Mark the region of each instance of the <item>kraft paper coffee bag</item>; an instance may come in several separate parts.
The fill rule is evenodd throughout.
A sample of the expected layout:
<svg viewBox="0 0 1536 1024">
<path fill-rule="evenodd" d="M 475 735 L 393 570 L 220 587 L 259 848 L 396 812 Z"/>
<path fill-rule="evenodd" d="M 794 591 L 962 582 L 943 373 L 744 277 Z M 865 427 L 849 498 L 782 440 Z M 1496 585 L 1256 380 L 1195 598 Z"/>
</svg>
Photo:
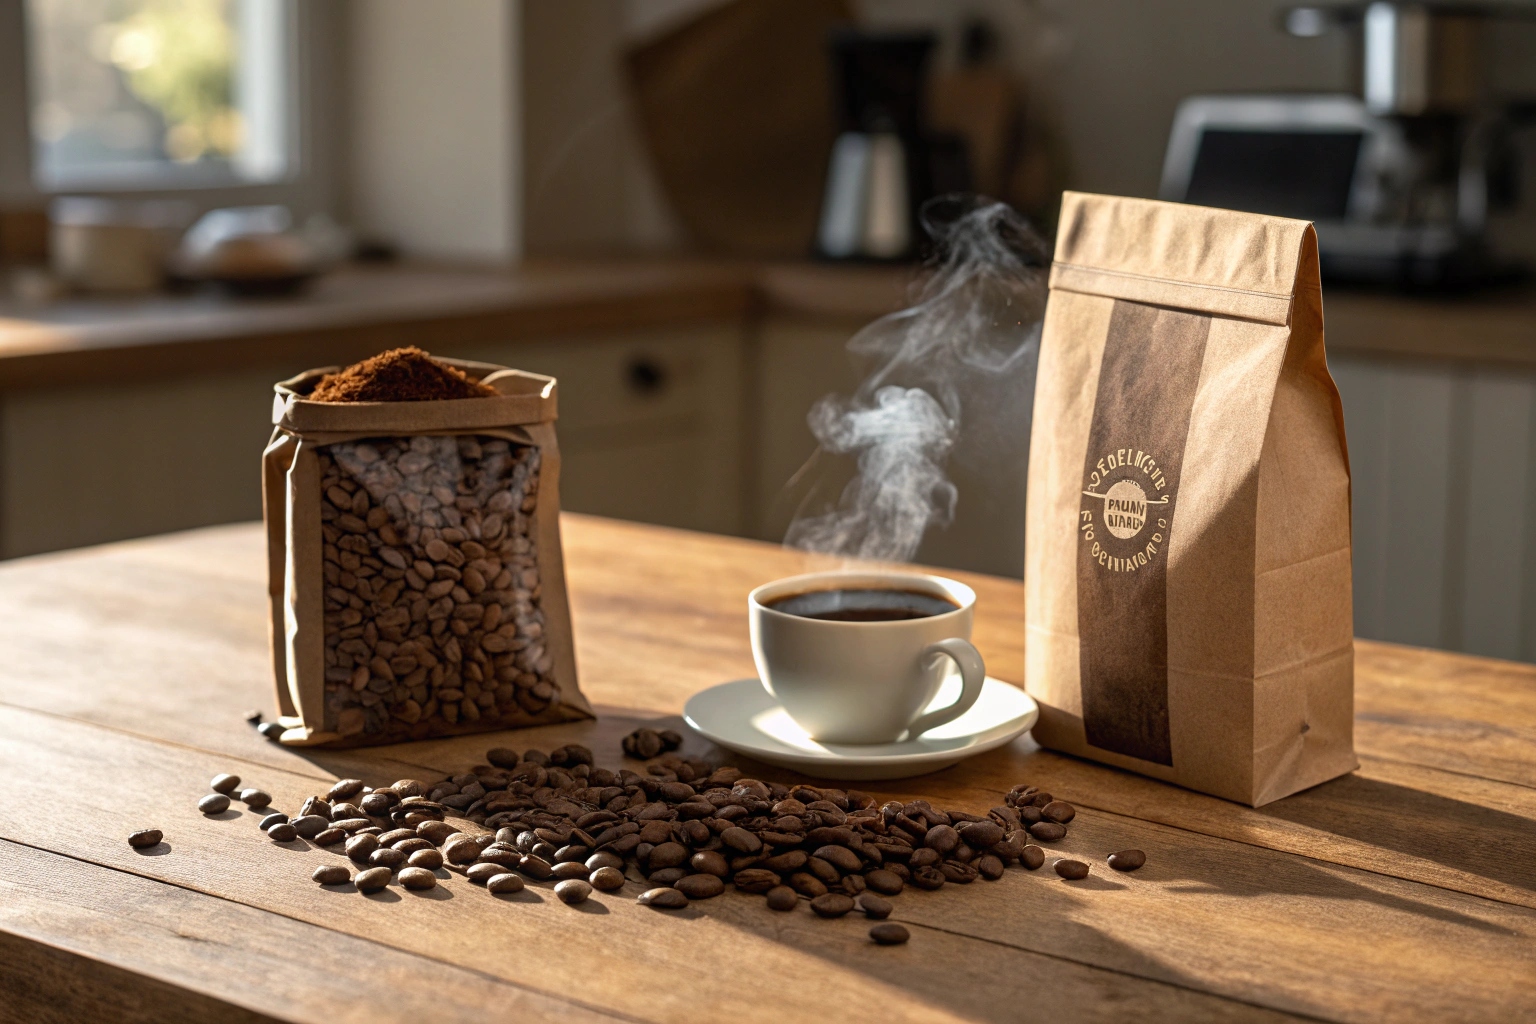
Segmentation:
<svg viewBox="0 0 1536 1024">
<path fill-rule="evenodd" d="M 1316 238 L 1307 222 L 1176 204 L 1068 192 L 1064 202 L 1041 344 L 1028 481 L 1026 544 L 1027 691 L 1042 705 L 1034 736 L 1042 745 L 1255 806 L 1354 770 L 1350 478 L 1340 398 L 1326 366 Z"/>
</svg>

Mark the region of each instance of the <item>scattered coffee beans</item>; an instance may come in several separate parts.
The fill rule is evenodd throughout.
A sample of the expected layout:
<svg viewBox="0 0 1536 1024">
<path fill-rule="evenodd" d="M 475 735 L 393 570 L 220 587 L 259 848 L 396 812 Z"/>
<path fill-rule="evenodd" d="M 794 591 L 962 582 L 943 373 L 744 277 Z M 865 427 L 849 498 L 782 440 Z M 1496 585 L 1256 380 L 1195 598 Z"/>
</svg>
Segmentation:
<svg viewBox="0 0 1536 1024">
<path fill-rule="evenodd" d="M 871 919 L 883 919 L 889 917 L 893 910 L 893 905 L 887 900 L 871 892 L 865 892 L 856 899 L 857 906 Z"/>
<path fill-rule="evenodd" d="M 905 943 L 909 940 L 910 934 L 907 928 L 897 923 L 891 922 L 883 922 L 870 927 L 869 934 L 872 940 L 881 945 L 893 945 Z"/>
<path fill-rule="evenodd" d="M 316 867 L 311 877 L 314 881 L 322 885 L 338 885 L 346 883 L 351 879 L 351 875 L 347 868 L 341 865 L 333 864 Z"/>
<path fill-rule="evenodd" d="M 435 849 L 421 849 L 408 854 L 408 862 L 411 866 L 431 870 L 441 869 L 445 863 L 440 852 Z"/>
<path fill-rule="evenodd" d="M 828 918 L 844 916 L 854 908 L 854 900 L 846 895 L 830 892 L 815 898 L 810 901 L 811 908 L 817 915 Z"/>
<path fill-rule="evenodd" d="M 365 893 L 377 892 L 385 888 L 391 880 L 392 874 L 389 868 L 379 867 L 372 867 L 359 872 L 353 880 L 359 891 Z"/>
<path fill-rule="evenodd" d="M 230 799 L 227 795 L 220 793 L 212 793 L 203 797 L 198 804 L 199 811 L 207 815 L 219 814 L 229 809 Z"/>
<path fill-rule="evenodd" d="M 1025 845 L 1019 856 L 1020 863 L 1029 870 L 1035 870 L 1043 865 L 1045 858 L 1044 850 L 1038 846 Z"/>
<path fill-rule="evenodd" d="M 228 795 L 232 793 L 239 787 L 241 780 L 239 776 L 231 774 L 220 774 L 213 777 L 210 784 L 210 789 L 217 793 Z"/>
<path fill-rule="evenodd" d="M 594 888 L 605 892 L 618 890 L 624 885 L 625 879 L 621 869 L 613 866 L 602 866 L 593 871 L 588 881 Z"/>
<path fill-rule="evenodd" d="M 270 830 L 273 826 L 288 822 L 290 818 L 285 814 L 278 812 L 264 816 L 257 826 L 263 831 Z"/>
<path fill-rule="evenodd" d="M 673 883 L 675 888 L 680 891 L 691 900 L 698 900 L 711 898 L 722 894 L 725 890 L 724 882 L 715 874 L 701 874 L 688 875 Z"/>
<path fill-rule="evenodd" d="M 679 909 L 687 906 L 689 901 L 686 895 L 675 888 L 667 887 L 651 888 L 637 896 L 637 903 L 660 909 Z"/>
<path fill-rule="evenodd" d="M 1074 880 L 1079 880 L 1087 877 L 1090 869 L 1087 863 L 1075 860 L 1063 859 L 1055 862 L 1054 868 L 1058 875 L 1065 879 Z"/>
<path fill-rule="evenodd" d="M 238 798 L 253 810 L 263 808 L 269 805 L 272 800 L 271 796 L 262 790 L 254 788 L 248 788 L 240 791 Z"/>
<path fill-rule="evenodd" d="M 584 902 L 591 894 L 593 890 L 591 885 L 586 881 L 580 879 L 570 878 L 556 883 L 554 890 L 557 897 L 566 904 L 573 905 Z"/>
<path fill-rule="evenodd" d="M 767 891 L 767 904 L 770 909 L 777 911 L 793 911 L 799 902 L 798 894 L 792 888 L 782 885 L 777 885 Z"/>
<path fill-rule="evenodd" d="M 1115 870 L 1125 872 L 1136 870 L 1144 865 L 1146 857 L 1144 852 L 1138 849 L 1131 849 L 1111 854 L 1107 860 L 1108 866 Z"/>
<path fill-rule="evenodd" d="M 400 884 L 407 889 L 418 891 L 430 890 L 436 886 L 437 880 L 433 872 L 420 867 L 405 867 L 399 870 L 398 877 Z"/>
<path fill-rule="evenodd" d="M 160 829 L 145 829 L 132 832 L 128 838 L 129 845 L 136 849 L 145 849 L 159 844 L 164 837 Z"/>
<path fill-rule="evenodd" d="M 621 744 L 624 753 L 631 758 L 646 760 L 677 749 L 682 745 L 682 736 L 673 730 L 658 730 L 642 727 L 624 737 Z"/>
<path fill-rule="evenodd" d="M 524 890 L 525 884 L 521 876 L 514 873 L 503 873 L 492 876 L 486 883 L 487 891 L 494 894 L 509 894 Z"/>
<path fill-rule="evenodd" d="M 298 838 L 298 833 L 293 825 L 285 822 L 276 824 L 266 830 L 269 838 L 276 842 L 291 842 Z"/>
</svg>

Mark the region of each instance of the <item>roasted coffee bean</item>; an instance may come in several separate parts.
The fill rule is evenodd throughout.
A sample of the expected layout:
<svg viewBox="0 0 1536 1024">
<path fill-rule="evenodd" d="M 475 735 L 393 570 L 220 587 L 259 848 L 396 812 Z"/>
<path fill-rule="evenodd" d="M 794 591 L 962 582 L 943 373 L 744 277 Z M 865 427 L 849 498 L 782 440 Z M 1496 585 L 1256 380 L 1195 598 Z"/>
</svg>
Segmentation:
<svg viewBox="0 0 1536 1024">
<path fill-rule="evenodd" d="M 359 779 L 342 779 L 331 786 L 327 793 L 327 800 L 333 803 L 340 801 L 348 800 L 362 792 L 365 784 Z"/>
<path fill-rule="evenodd" d="M 845 876 L 838 886 L 845 894 L 856 897 L 865 891 L 867 884 L 863 875 L 855 873 Z"/>
<path fill-rule="evenodd" d="M 443 867 L 444 861 L 441 853 L 435 849 L 421 849 L 409 853 L 407 863 L 412 866 L 430 870 L 435 870 Z"/>
<path fill-rule="evenodd" d="M 420 823 L 416 827 L 417 834 L 435 845 L 441 846 L 450 838 L 455 835 L 460 834 L 458 829 L 451 825 L 440 821 L 428 821 Z"/>
<path fill-rule="evenodd" d="M 350 834 L 354 834 L 365 828 L 370 827 L 371 823 L 369 819 L 365 818 L 347 818 L 333 821 L 332 826 Z"/>
<path fill-rule="evenodd" d="M 407 862 L 407 854 L 395 849 L 382 847 L 373 851 L 368 858 L 369 866 L 398 869 Z"/>
<path fill-rule="evenodd" d="M 607 850 L 599 850 L 587 858 L 585 862 L 588 869 L 594 872 L 604 867 L 610 867 L 622 871 L 624 867 L 624 861 L 622 856 Z"/>
<path fill-rule="evenodd" d="M 318 815 L 328 822 L 332 817 L 332 809 L 329 803 L 319 797 L 311 796 L 305 800 L 301 806 L 298 816 Z"/>
<path fill-rule="evenodd" d="M 1004 829 L 994 821 L 969 822 L 962 825 L 957 830 L 961 839 L 974 850 L 986 850 L 1001 841 L 1005 835 Z"/>
<path fill-rule="evenodd" d="M 587 845 L 573 843 L 562 847 L 555 852 L 554 863 L 561 863 L 569 861 L 583 861 L 594 851 Z"/>
<path fill-rule="evenodd" d="M 1065 827 L 1058 823 L 1046 821 L 1042 821 L 1032 825 L 1028 829 L 1031 836 L 1038 840 L 1046 842 L 1055 842 L 1065 837 L 1066 833 Z"/>
<path fill-rule="evenodd" d="M 593 870 L 588 880 L 593 887 L 602 891 L 616 891 L 624 886 L 625 878 L 623 872 L 619 867 L 604 865 Z"/>
<path fill-rule="evenodd" d="M 855 872 L 862 866 L 862 862 L 858 855 L 844 846 L 826 845 L 816 849 L 812 856 L 828 862 L 844 873 Z"/>
<path fill-rule="evenodd" d="M 313 837 L 312 842 L 319 846 L 330 846 L 340 842 L 347 837 L 347 833 L 343 829 L 333 827 L 325 830 Z"/>
<path fill-rule="evenodd" d="M 340 885 L 350 881 L 351 875 L 347 868 L 338 864 L 322 865 L 314 869 L 311 877 L 313 881 L 322 885 Z"/>
<path fill-rule="evenodd" d="M 637 903 L 659 909 L 680 909 L 687 906 L 689 902 L 688 897 L 679 890 L 669 887 L 660 887 L 647 890 L 637 896 Z"/>
<path fill-rule="evenodd" d="M 294 820 L 291 824 L 299 836 L 308 839 L 313 839 L 328 828 L 330 824 L 328 820 L 318 815 L 307 815 Z"/>
<path fill-rule="evenodd" d="M 408 855 L 421 851 L 434 849 L 429 841 L 418 836 L 395 842 L 392 847 Z"/>
<path fill-rule="evenodd" d="M 755 868 L 737 870 L 733 878 L 734 885 L 742 891 L 750 893 L 765 893 L 780 884 L 779 876 L 773 871 Z"/>
<path fill-rule="evenodd" d="M 658 869 L 649 873 L 646 878 L 654 885 L 672 885 L 676 882 L 690 873 L 686 868 L 678 866 Z"/>
<path fill-rule="evenodd" d="M 1146 857 L 1143 851 L 1136 849 L 1130 849 L 1111 854 L 1107 859 L 1108 866 L 1115 870 L 1125 872 L 1136 870 L 1144 865 Z"/>
<path fill-rule="evenodd" d="M 430 890 L 436 886 L 437 880 L 433 872 L 423 868 L 411 867 L 404 867 L 399 872 L 398 878 L 400 883 L 404 888 L 417 891 Z"/>
<path fill-rule="evenodd" d="M 553 868 L 548 862 L 537 856 L 530 854 L 523 856 L 518 865 L 518 870 L 528 877 L 537 880 L 547 880 L 553 876 Z"/>
<path fill-rule="evenodd" d="M 266 831 L 276 825 L 290 822 L 289 817 L 285 814 L 279 812 L 266 815 L 259 821 L 258 826 L 262 831 Z"/>
<path fill-rule="evenodd" d="M 730 873 L 729 865 L 725 857 L 715 851 L 701 851 L 690 858 L 689 864 L 694 871 L 722 878 L 728 877 Z"/>
<path fill-rule="evenodd" d="M 930 828 L 924 838 L 924 845 L 934 850 L 942 856 L 948 856 L 960 843 L 960 838 L 958 833 L 952 826 L 940 824 Z"/>
<path fill-rule="evenodd" d="M 792 911 L 799 902 L 798 894 L 792 888 L 782 885 L 777 885 L 767 891 L 767 903 L 770 909 L 777 911 Z"/>
<path fill-rule="evenodd" d="M 720 835 L 721 841 L 727 846 L 744 854 L 757 854 L 762 848 L 762 841 L 755 835 L 745 829 L 733 826 L 724 830 Z"/>
<path fill-rule="evenodd" d="M 811 909 L 819 916 L 827 918 L 841 917 L 851 911 L 854 907 L 854 900 L 846 895 L 835 893 L 828 893 L 814 898 L 810 902 Z"/>
<path fill-rule="evenodd" d="M 521 891 L 526 887 L 521 875 L 511 873 L 496 874 L 486 881 L 487 891 L 494 894 L 509 894 Z"/>
<path fill-rule="evenodd" d="M 974 862 L 974 866 L 983 878 L 990 880 L 997 880 L 1003 876 L 1005 869 L 1003 861 L 995 855 L 989 853 L 983 855 Z"/>
<path fill-rule="evenodd" d="M 935 890 L 942 887 L 946 879 L 944 874 L 937 866 L 925 865 L 911 871 L 910 884 L 925 890 Z"/>
<path fill-rule="evenodd" d="M 908 861 L 909 868 L 914 869 L 926 866 L 935 866 L 942 861 L 943 857 L 935 849 L 925 848 L 913 850 Z"/>
<path fill-rule="evenodd" d="M 267 834 L 272 841 L 282 843 L 291 842 L 299 838 L 299 834 L 293 825 L 288 823 L 279 823 L 267 830 Z"/>
<path fill-rule="evenodd" d="M 959 884 L 968 884 L 976 879 L 979 875 L 979 871 L 975 866 L 954 860 L 946 860 L 940 866 L 940 870 L 947 881 Z"/>
<path fill-rule="evenodd" d="M 588 880 L 591 872 L 584 863 L 577 861 L 568 861 L 555 864 L 552 869 L 552 877 L 559 880 L 574 879 Z"/>
<path fill-rule="evenodd" d="M 1043 865 L 1045 858 L 1045 853 L 1042 848 L 1032 845 L 1025 845 L 1022 850 L 1020 856 L 1020 863 L 1029 870 L 1035 870 Z"/>
<path fill-rule="evenodd" d="M 1043 819 L 1063 825 L 1071 821 L 1075 816 L 1075 807 L 1069 803 L 1059 800 L 1054 800 L 1041 807 L 1040 812 Z"/>
<path fill-rule="evenodd" d="M 248 788 L 240 791 L 239 799 L 253 810 L 268 806 L 272 802 L 272 797 L 261 789 Z"/>
<path fill-rule="evenodd" d="M 867 917 L 874 919 L 883 919 L 889 917 L 893 910 L 893 905 L 887 900 L 873 892 L 866 892 L 858 896 L 856 901 L 858 908 L 864 912 Z"/>
<path fill-rule="evenodd" d="M 1089 872 L 1089 865 L 1081 861 L 1064 859 L 1055 861 L 1054 868 L 1056 873 L 1065 879 L 1078 880 L 1088 877 Z"/>
<path fill-rule="evenodd" d="M 806 872 L 794 872 L 787 880 L 788 885 L 801 895 L 811 899 L 827 894 L 828 890 L 826 885 L 814 875 Z"/>
<path fill-rule="evenodd" d="M 648 863 L 651 869 L 676 867 L 688 860 L 689 855 L 687 849 L 679 843 L 673 842 L 667 842 L 655 847 L 650 853 Z"/>
<path fill-rule="evenodd" d="M 829 862 L 819 857 L 811 857 L 806 864 L 806 871 L 818 879 L 825 885 L 829 887 L 836 884 L 841 876 L 839 870 Z"/>
<path fill-rule="evenodd" d="M 363 797 L 359 804 L 360 808 L 367 814 L 377 817 L 381 817 L 387 815 L 390 809 L 397 801 L 383 791 L 376 791 Z"/>
<path fill-rule="evenodd" d="M 457 835 L 444 844 L 442 851 L 445 858 L 449 863 L 464 864 L 470 863 L 478 859 L 482 850 L 472 837 L 462 835 Z"/>
<path fill-rule="evenodd" d="M 804 868 L 809 858 L 803 850 L 796 849 L 787 851 L 762 861 L 761 866 L 767 869 L 781 873 L 787 873 Z"/>
<path fill-rule="evenodd" d="M 486 883 L 492 878 L 507 873 L 507 869 L 499 864 L 489 863 L 477 863 L 469 866 L 465 873 L 465 877 L 470 881 L 476 883 Z"/>
<path fill-rule="evenodd" d="M 893 945 L 905 943 L 909 940 L 910 936 L 908 929 L 899 923 L 891 922 L 882 922 L 871 927 L 869 931 L 870 938 L 878 944 L 883 945 Z"/>
<path fill-rule="evenodd" d="M 1031 805 L 1022 805 L 1017 808 L 1021 823 L 1026 827 L 1030 826 L 1043 820 L 1039 809 Z"/>
<path fill-rule="evenodd" d="M 701 873 L 688 875 L 673 883 L 674 888 L 682 892 L 691 900 L 699 900 L 711 898 L 719 895 L 724 892 L 724 883 L 718 875 Z"/>
<path fill-rule="evenodd" d="M 220 793 L 212 793 L 202 797 L 198 803 L 199 810 L 206 815 L 212 815 L 222 813 L 230 808 L 230 799 L 227 795 Z"/>
<path fill-rule="evenodd" d="M 365 863 L 378 847 L 377 838 L 368 834 L 357 834 L 348 839 L 345 845 L 346 855 L 356 863 Z"/>
<path fill-rule="evenodd" d="M 145 849 L 159 844 L 163 838 L 163 832 L 158 829 L 146 829 L 135 831 L 128 836 L 128 844 L 135 849 Z"/>
<path fill-rule="evenodd" d="M 882 894 L 889 895 L 899 894 L 904 889 L 904 883 L 901 877 L 892 871 L 882 868 L 865 872 L 864 878 L 868 888 Z"/>
<path fill-rule="evenodd" d="M 393 846 L 398 842 L 411 838 L 417 838 L 417 834 L 414 828 L 401 828 L 385 832 L 378 837 L 381 846 Z"/>
<path fill-rule="evenodd" d="M 217 793 L 229 795 L 235 791 L 240 785 L 241 780 L 238 775 L 228 774 L 220 774 L 213 777 L 210 783 L 210 789 Z"/>
<path fill-rule="evenodd" d="M 520 755 L 514 750 L 503 747 L 491 748 L 486 753 L 486 759 L 489 764 L 497 767 L 510 769 L 515 767 L 521 760 Z"/>
<path fill-rule="evenodd" d="M 352 880 L 360 892 L 367 893 L 376 892 L 385 888 L 392 879 L 392 873 L 389 868 L 375 867 L 360 871 Z"/>
</svg>

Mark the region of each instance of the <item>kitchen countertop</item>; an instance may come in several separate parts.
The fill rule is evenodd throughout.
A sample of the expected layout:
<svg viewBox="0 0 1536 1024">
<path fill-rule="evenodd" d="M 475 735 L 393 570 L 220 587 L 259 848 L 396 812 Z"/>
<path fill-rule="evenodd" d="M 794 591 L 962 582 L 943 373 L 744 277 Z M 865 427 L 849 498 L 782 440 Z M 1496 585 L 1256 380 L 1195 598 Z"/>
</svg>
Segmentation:
<svg viewBox="0 0 1536 1024">
<path fill-rule="evenodd" d="M 917 272 L 909 267 L 773 264 L 676 260 L 589 261 L 545 260 L 506 270 L 403 266 L 348 267 L 322 278 L 309 292 L 292 298 L 234 300 L 204 294 L 134 298 L 73 298 L 37 308 L 0 300 L 0 390 L 185 375 L 243 367 L 348 362 L 397 344 L 449 349 L 461 344 L 729 320 L 764 314 L 829 322 L 852 329 L 909 302 Z M 1329 350 L 1417 358 L 1450 358 L 1536 368 L 1536 292 L 1518 291 L 1457 298 L 1419 298 L 1330 290 L 1324 296 Z"/>
<path fill-rule="evenodd" d="M 1536 1016 L 1536 841 L 1536 667 L 1359 641 L 1356 652 L 1358 772 L 1255 810 L 1039 749 L 1027 738 L 929 777 L 863 786 L 877 795 L 985 811 L 1018 781 L 1036 784 L 1080 808 L 1067 838 L 1049 851 L 1088 859 L 1094 872 L 1079 883 L 1013 867 L 999 881 L 900 894 L 894 916 L 914 933 L 905 947 L 873 947 L 865 921 L 768 912 L 761 899 L 732 892 L 671 916 L 635 905 L 639 882 L 573 909 L 555 901 L 546 882 L 503 902 L 453 876 L 425 895 L 393 888 L 371 897 L 318 889 L 307 875 L 335 854 L 263 841 L 248 812 L 205 819 L 194 807 L 213 773 L 232 771 L 272 793 L 283 810 L 346 775 L 380 786 L 402 777 L 437 778 L 479 760 L 489 746 L 590 745 L 604 767 L 619 768 L 618 738 L 641 722 L 677 727 L 684 698 L 703 687 L 752 673 L 742 597 L 752 585 L 804 569 L 807 556 L 771 545 L 569 515 L 563 521 L 583 688 L 601 712 L 596 722 L 342 752 L 288 749 L 264 741 L 242 720 L 244 707 L 272 708 L 262 533 L 245 524 L 20 560 L 0 568 L 0 774 L 12 781 L 0 789 L 0 1018 L 57 1019 L 379 1022 L 529 1019 L 718 1022 L 1015 1020 L 1038 1009 L 1054 1020 L 1520 1020 Z M 1017 682 L 1022 668 L 1022 585 L 956 572 L 979 592 L 976 639 L 994 676 Z M 1126 876 L 1106 870 L 1104 855 L 1130 846 L 1147 851 L 1146 867 Z M 148 825 L 165 831 L 165 845 L 140 853 L 124 837 Z M 690 735 L 684 751 L 719 760 L 722 753 Z M 794 777 L 744 761 L 747 771 L 785 782 Z"/>
</svg>

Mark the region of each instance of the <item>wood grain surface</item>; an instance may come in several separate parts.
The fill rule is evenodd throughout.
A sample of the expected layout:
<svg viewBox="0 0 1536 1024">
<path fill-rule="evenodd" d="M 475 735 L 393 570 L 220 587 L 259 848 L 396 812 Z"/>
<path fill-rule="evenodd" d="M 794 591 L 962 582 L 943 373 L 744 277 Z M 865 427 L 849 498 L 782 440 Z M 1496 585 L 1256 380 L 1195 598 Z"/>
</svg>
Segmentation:
<svg viewBox="0 0 1536 1024">
<path fill-rule="evenodd" d="M 495 897 L 455 876 L 425 895 L 394 888 L 372 896 L 318 889 L 307 874 L 336 853 L 269 843 L 239 808 L 208 819 L 194 807 L 212 774 L 230 770 L 271 792 L 284 810 L 346 775 L 380 786 L 401 777 L 435 778 L 479 761 L 486 747 L 586 743 L 616 769 L 619 737 L 643 721 L 679 726 L 682 701 L 704 686 L 751 674 L 744 610 L 750 586 L 830 563 L 769 545 L 568 515 L 565 536 L 583 688 L 602 712 L 596 722 L 342 752 L 288 750 L 261 739 L 243 720 L 246 707 L 271 710 L 261 537 L 254 526 L 222 528 L 24 560 L 0 568 L 0 827 L 0 1020 L 619 1020 L 668 1022 L 844 1020 L 1516 1020 L 1536 1015 L 1536 671 L 1529 666 L 1360 642 L 1357 660 L 1359 772 L 1256 810 L 1038 749 L 1028 738 L 934 775 L 865 788 L 983 812 L 1019 780 L 1041 785 L 1081 808 L 1060 849 L 1095 866 L 1081 883 L 1011 868 L 1002 881 L 897 896 L 895 916 L 914 932 L 906 947 L 874 948 L 859 920 L 770 913 L 759 898 L 730 893 L 669 916 L 633 904 L 638 883 L 571 909 L 539 882 L 514 897 Z M 995 677 L 1022 678 L 1022 588 L 1017 582 L 958 574 L 979 591 L 976 639 Z M 685 750 L 785 782 L 799 777 L 736 758 L 690 736 Z M 1147 851 L 1147 867 L 1126 876 L 1106 870 L 1104 857 L 1128 846 Z M 126 845 L 127 832 L 160 827 L 167 843 L 143 854 Z"/>
</svg>

